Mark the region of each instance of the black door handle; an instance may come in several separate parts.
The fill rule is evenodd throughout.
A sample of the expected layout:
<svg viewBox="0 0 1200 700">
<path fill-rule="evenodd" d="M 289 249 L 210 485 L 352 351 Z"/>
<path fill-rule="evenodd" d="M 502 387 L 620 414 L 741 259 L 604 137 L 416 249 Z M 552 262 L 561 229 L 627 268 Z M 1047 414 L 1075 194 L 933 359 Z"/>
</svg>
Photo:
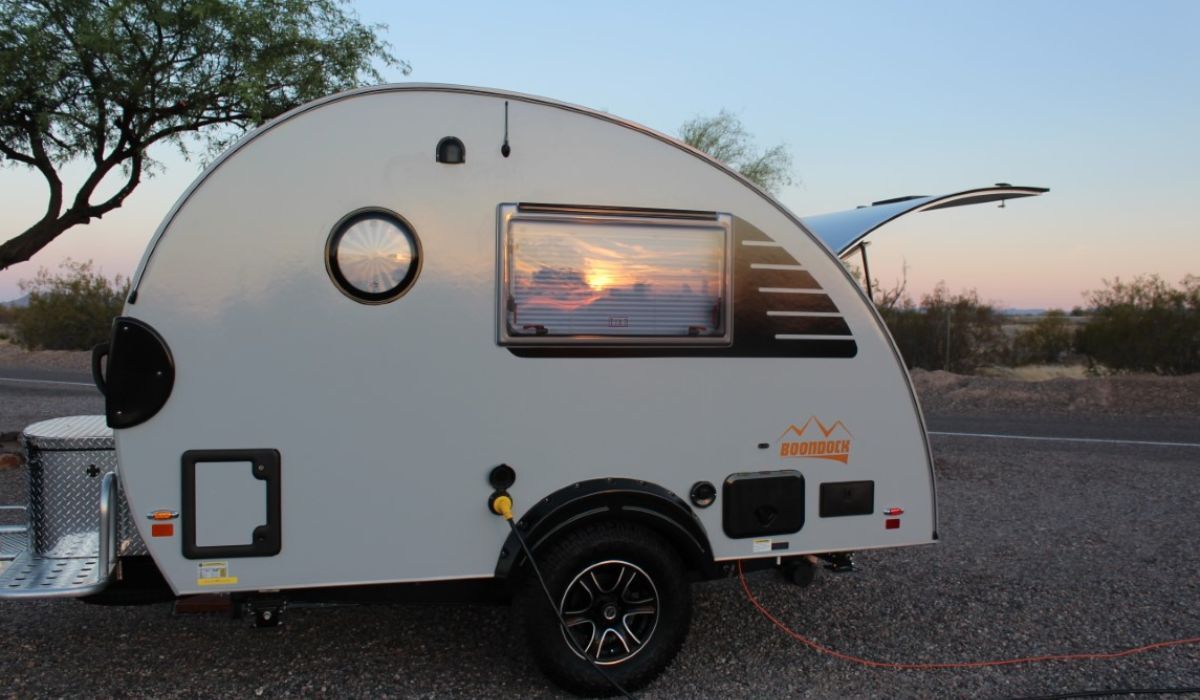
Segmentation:
<svg viewBox="0 0 1200 700">
<path fill-rule="evenodd" d="M 107 396 L 106 383 L 102 367 L 102 360 L 109 355 L 110 347 L 110 343 L 102 343 L 93 347 L 91 366 L 93 380 L 101 394 Z"/>
</svg>

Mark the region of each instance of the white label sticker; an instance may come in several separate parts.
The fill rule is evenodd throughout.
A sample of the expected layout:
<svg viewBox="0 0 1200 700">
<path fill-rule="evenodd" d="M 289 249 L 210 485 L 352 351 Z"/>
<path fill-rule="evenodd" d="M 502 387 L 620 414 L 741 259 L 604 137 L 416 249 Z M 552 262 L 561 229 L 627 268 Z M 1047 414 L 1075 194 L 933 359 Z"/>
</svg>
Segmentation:
<svg viewBox="0 0 1200 700">
<path fill-rule="evenodd" d="M 237 576 L 231 576 L 229 572 L 229 566 L 227 561 L 205 561 L 198 564 L 198 572 L 197 585 L 203 586 L 224 585 L 232 585 L 238 583 Z"/>
<path fill-rule="evenodd" d="M 760 553 L 772 551 L 772 541 L 769 537 L 764 539 L 756 539 L 752 541 L 752 549 L 753 553 Z"/>
<path fill-rule="evenodd" d="M 213 578 L 222 578 L 227 576 L 228 568 L 228 563 L 223 561 L 209 561 L 199 563 L 199 571 L 198 578 L 204 579 Z"/>
</svg>

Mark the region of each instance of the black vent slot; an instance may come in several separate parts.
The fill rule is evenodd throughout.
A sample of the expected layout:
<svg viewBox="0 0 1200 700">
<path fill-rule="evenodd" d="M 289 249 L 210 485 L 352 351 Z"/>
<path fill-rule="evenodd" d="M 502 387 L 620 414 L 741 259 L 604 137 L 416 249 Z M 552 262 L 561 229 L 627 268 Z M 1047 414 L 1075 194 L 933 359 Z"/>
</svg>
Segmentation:
<svg viewBox="0 0 1200 700">
<path fill-rule="evenodd" d="M 805 514 L 804 489 L 804 478 L 799 472 L 793 470 L 731 474 L 723 484 L 723 527 L 726 535 L 732 538 L 744 538 L 797 532 L 803 527 Z"/>
<path fill-rule="evenodd" d="M 93 375 L 99 389 L 106 397 L 106 417 L 108 425 L 113 428 L 128 428 L 143 423 L 155 415 L 166 402 L 172 391 L 175 371 L 171 352 L 162 337 L 149 325 L 137 319 L 123 317 L 115 319 L 110 344 L 98 346 L 93 352 Z M 106 368 L 102 367 L 104 356 L 108 358 Z"/>
<path fill-rule="evenodd" d="M 824 483 L 820 484 L 820 492 L 819 513 L 820 517 L 834 517 L 860 515 L 870 515 L 874 510 L 874 481 L 850 481 Z"/>
</svg>

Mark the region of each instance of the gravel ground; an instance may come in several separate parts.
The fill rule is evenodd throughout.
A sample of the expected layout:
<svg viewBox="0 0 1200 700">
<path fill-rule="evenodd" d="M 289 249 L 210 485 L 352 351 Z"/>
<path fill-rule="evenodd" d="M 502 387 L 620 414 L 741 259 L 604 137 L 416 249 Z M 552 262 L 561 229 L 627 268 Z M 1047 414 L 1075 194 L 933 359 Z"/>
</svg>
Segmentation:
<svg viewBox="0 0 1200 700">
<path fill-rule="evenodd" d="M 807 590 L 788 586 L 770 571 L 747 577 L 762 603 L 799 632 L 843 652 L 880 660 L 926 662 L 974 660 L 1054 653 L 1114 650 L 1200 634 L 1200 552 L 1195 537 L 1200 449 L 1041 443 L 938 437 L 933 442 L 938 474 L 941 543 L 933 546 L 861 553 L 855 573 L 836 575 L 822 572 Z M 290 609 L 286 626 L 258 631 L 220 615 L 173 616 L 171 605 L 107 608 L 64 602 L 0 603 L 0 694 L 23 698 L 72 696 L 152 697 L 333 695 L 359 697 L 558 697 L 510 641 L 508 610 L 481 606 L 391 606 Z M 969 670 L 899 671 L 868 669 L 812 652 L 776 629 L 748 604 L 736 579 L 696 585 L 693 631 L 673 666 L 638 697 L 655 698 L 1007 697 L 1099 688 L 1200 686 L 1200 644 L 1105 661 L 1059 662 Z M 92 396 L 58 401 L 47 395 L 43 407 L 61 414 L 98 411 Z M 0 471 L 0 503 L 23 498 L 23 471 Z M 2 420 L 12 419 L 15 390 L 4 387 Z"/>
</svg>

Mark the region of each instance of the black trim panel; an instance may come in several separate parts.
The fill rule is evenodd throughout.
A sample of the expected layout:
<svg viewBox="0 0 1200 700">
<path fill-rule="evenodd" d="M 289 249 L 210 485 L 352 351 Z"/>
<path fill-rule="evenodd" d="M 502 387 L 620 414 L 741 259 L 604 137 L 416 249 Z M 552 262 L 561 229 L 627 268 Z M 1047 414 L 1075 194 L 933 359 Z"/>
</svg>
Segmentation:
<svg viewBox="0 0 1200 700">
<path fill-rule="evenodd" d="M 672 210 L 656 208 L 622 207 L 617 206 L 534 203 L 518 203 L 518 211 L 530 213 L 554 213 L 575 215 L 632 216 L 642 218 L 652 218 L 717 221 L 716 212 L 688 210 Z"/>
<path fill-rule="evenodd" d="M 782 334 L 818 335 L 827 335 L 850 336 L 851 332 L 843 318 L 832 316 L 797 316 L 795 317 L 775 317 L 773 324 L 775 331 Z"/>
<path fill-rule="evenodd" d="M 277 555 L 281 550 L 281 460 L 279 451 L 272 449 L 248 449 L 244 450 L 189 450 L 182 455 L 182 548 L 184 556 L 189 559 L 221 557 L 263 557 Z M 252 476 L 267 483 L 267 499 L 266 504 L 267 522 L 253 529 L 251 544 L 223 546 L 196 546 L 196 497 L 195 480 L 197 464 L 205 462 L 251 462 Z"/>
<path fill-rule="evenodd" d="M 766 309 L 772 311 L 787 311 L 832 313 L 839 311 L 827 294 L 815 293 L 764 293 L 762 296 Z"/>
<path fill-rule="evenodd" d="M 735 259 L 746 264 L 748 270 L 753 268 L 748 267 L 752 264 L 799 265 L 798 261 L 784 249 L 779 246 L 750 246 L 742 245 L 735 252 Z"/>
<path fill-rule="evenodd" d="M 521 358 L 726 358 L 731 357 L 748 358 L 854 358 L 858 353 L 858 344 L 852 340 L 781 340 L 776 342 L 788 344 L 786 348 L 763 345 L 741 347 L 739 352 L 733 353 L 726 347 L 680 349 L 660 347 L 625 347 L 615 348 L 593 347 L 510 347 L 509 351 Z"/>
<path fill-rule="evenodd" d="M 822 287 L 808 271 L 802 270 L 752 269 L 755 283 L 761 288 L 821 289 Z"/>
<path fill-rule="evenodd" d="M 172 391 L 175 372 L 173 356 L 165 340 L 148 324 L 135 318 L 121 317 L 114 320 L 110 343 L 93 353 L 93 377 L 105 399 L 106 420 L 109 427 L 116 429 L 133 427 L 150 419 L 164 406 Z M 107 367 L 101 372 L 100 362 L 107 353 Z"/>
<path fill-rule="evenodd" d="M 874 512 L 874 481 L 829 482 L 820 484 L 819 497 L 819 514 L 821 518 L 862 515 L 868 515 Z"/>
<path fill-rule="evenodd" d="M 572 529 L 589 522 L 604 519 L 618 519 L 638 522 L 658 532 L 673 544 L 690 567 L 707 577 L 716 577 L 718 573 L 705 529 L 688 504 L 671 491 L 652 483 L 624 478 L 607 478 L 579 482 L 561 489 L 542 499 L 522 515 L 516 523 L 531 548 L 535 550 Z M 495 572 L 497 578 L 508 578 L 527 561 L 515 536 L 510 533 L 500 553 Z"/>
<path fill-rule="evenodd" d="M 728 537 L 737 539 L 799 532 L 805 521 L 805 480 L 800 472 L 793 470 L 774 471 L 731 474 L 724 480 L 722 498 L 723 502 L 722 521 L 724 532 Z"/>
</svg>

